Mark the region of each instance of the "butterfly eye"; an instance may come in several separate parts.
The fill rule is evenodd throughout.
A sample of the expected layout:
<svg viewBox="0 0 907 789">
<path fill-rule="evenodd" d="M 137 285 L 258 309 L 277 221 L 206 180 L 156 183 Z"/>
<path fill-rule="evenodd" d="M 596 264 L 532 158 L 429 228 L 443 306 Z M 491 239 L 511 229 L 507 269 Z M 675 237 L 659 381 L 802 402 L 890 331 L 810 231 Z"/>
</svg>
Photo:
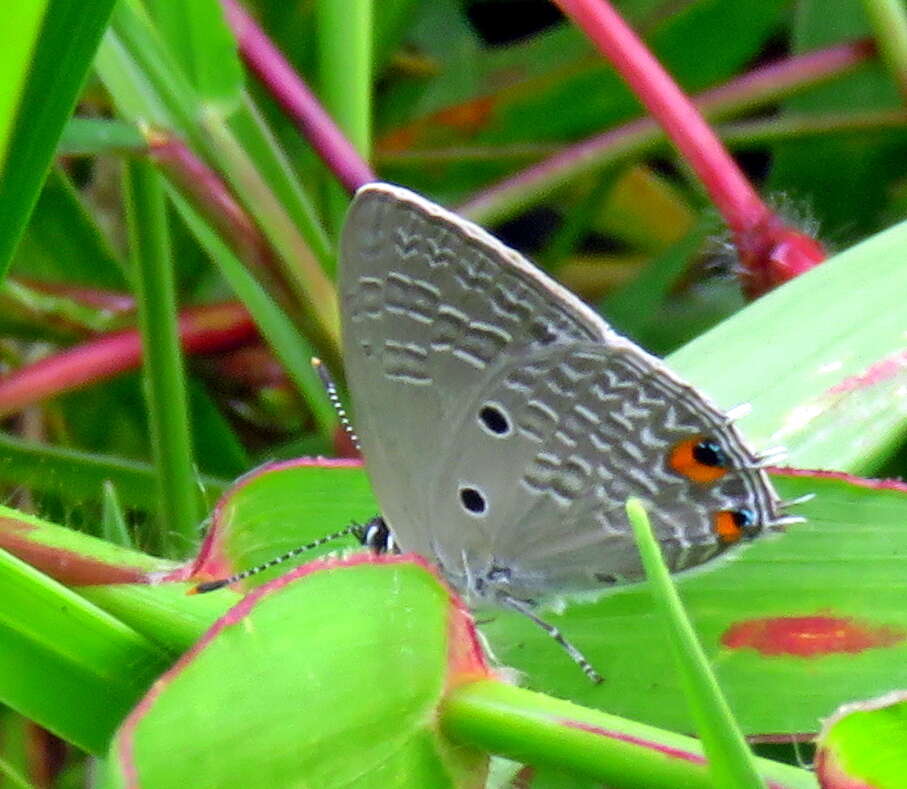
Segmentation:
<svg viewBox="0 0 907 789">
<path fill-rule="evenodd" d="M 756 524 L 756 516 L 750 509 L 739 509 L 731 511 L 721 511 L 715 516 L 714 531 L 722 543 L 728 544 L 736 542 L 742 538 L 750 539 L 756 536 L 759 530 L 754 528 Z"/>
<path fill-rule="evenodd" d="M 487 507 L 485 498 L 479 490 L 470 487 L 460 488 L 460 499 L 465 509 L 471 513 L 477 515 L 481 515 L 485 513 Z"/>
<path fill-rule="evenodd" d="M 713 439 L 699 436 L 681 442 L 674 447 L 669 456 L 669 465 L 675 471 L 691 481 L 704 484 L 713 482 L 724 476 L 727 471 L 727 458 L 720 444 Z"/>
<path fill-rule="evenodd" d="M 490 432 L 496 435 L 503 436 L 510 432 L 510 425 L 507 417 L 501 408 L 493 404 L 487 404 L 479 410 L 479 418 L 483 426 Z"/>
</svg>

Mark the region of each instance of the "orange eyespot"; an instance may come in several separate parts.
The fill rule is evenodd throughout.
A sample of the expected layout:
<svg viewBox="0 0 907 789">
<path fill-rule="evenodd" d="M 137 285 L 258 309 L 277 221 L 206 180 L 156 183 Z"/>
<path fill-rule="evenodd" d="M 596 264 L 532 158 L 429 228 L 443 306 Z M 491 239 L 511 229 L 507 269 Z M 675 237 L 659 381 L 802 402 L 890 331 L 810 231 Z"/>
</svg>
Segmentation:
<svg viewBox="0 0 907 789">
<path fill-rule="evenodd" d="M 738 525 L 735 513 L 728 511 L 722 511 L 715 514 L 714 530 L 721 543 L 728 544 L 736 542 L 743 536 L 743 529 Z"/>
<path fill-rule="evenodd" d="M 720 541 L 725 544 L 735 543 L 742 538 L 753 539 L 759 532 L 759 528 L 755 514 L 750 509 L 742 508 L 731 511 L 722 511 L 715 514 L 714 530 Z"/>
<path fill-rule="evenodd" d="M 673 448 L 669 456 L 669 465 L 675 471 L 693 482 L 704 484 L 715 482 L 727 472 L 725 455 L 721 447 L 715 440 L 700 436 L 696 436 L 679 443 Z"/>
</svg>

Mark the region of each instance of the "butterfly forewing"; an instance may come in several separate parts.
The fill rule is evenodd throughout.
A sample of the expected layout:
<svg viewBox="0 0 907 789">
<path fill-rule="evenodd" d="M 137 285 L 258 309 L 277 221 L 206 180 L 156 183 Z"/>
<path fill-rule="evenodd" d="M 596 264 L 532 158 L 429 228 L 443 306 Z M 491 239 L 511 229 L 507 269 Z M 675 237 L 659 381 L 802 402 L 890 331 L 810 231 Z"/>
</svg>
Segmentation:
<svg viewBox="0 0 907 789">
<path fill-rule="evenodd" d="M 360 189 L 347 216 L 341 243 L 341 284 L 345 365 L 357 428 L 375 492 L 402 547 L 432 556 L 435 514 L 430 511 L 428 488 L 453 439 L 450 426 L 465 398 L 470 397 L 505 359 L 519 360 L 533 348 L 573 340 L 602 341 L 609 331 L 598 316 L 561 288 L 565 303 L 552 299 L 545 284 L 530 275 L 531 265 L 481 229 L 400 188 L 377 183 Z M 442 546 L 448 532 L 439 524 Z"/>
</svg>

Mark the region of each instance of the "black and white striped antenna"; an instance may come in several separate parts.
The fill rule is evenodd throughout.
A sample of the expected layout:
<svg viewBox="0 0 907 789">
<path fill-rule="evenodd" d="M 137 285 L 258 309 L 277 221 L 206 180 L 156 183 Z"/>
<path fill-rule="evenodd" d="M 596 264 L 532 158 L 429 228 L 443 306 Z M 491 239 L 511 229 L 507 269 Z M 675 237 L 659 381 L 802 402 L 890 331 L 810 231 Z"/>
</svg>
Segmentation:
<svg viewBox="0 0 907 789">
<path fill-rule="evenodd" d="M 233 584 L 283 563 L 332 541 L 351 535 L 356 537 L 360 544 L 378 554 L 399 552 L 392 533 L 382 517 L 376 516 L 364 524 L 353 523 L 345 528 L 288 551 L 259 565 L 252 567 L 228 577 L 198 584 L 190 590 L 188 594 L 194 594 L 210 592 Z M 360 449 L 360 443 L 341 400 L 335 383 L 330 373 L 320 359 L 313 357 L 311 363 L 323 384 L 329 400 L 337 415 L 341 425 L 358 452 Z"/>
<path fill-rule="evenodd" d="M 292 559 L 302 554 L 335 540 L 351 535 L 355 536 L 361 545 L 370 549 L 377 554 L 397 551 L 392 534 L 381 516 L 377 516 L 364 524 L 352 524 L 343 529 L 292 549 L 261 564 L 224 578 L 201 583 L 189 590 L 188 594 L 196 594 L 214 591 L 241 581 Z"/>
<path fill-rule="evenodd" d="M 335 381 L 326 367 L 318 357 L 312 357 L 310 363 L 318 375 L 323 385 L 330 403 L 334 409 L 340 423 L 356 450 L 361 452 L 361 447 L 359 439 L 349 419 L 338 392 Z"/>
</svg>

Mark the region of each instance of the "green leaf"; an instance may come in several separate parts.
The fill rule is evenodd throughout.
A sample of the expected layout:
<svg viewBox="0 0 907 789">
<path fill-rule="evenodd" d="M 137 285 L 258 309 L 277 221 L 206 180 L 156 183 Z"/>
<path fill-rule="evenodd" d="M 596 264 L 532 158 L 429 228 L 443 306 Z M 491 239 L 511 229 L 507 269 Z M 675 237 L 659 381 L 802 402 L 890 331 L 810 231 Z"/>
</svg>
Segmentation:
<svg viewBox="0 0 907 789">
<path fill-rule="evenodd" d="M 126 122 L 106 119 L 74 117 L 65 126 L 60 139 L 57 153 L 62 156 L 87 156 L 107 153 L 128 152 L 144 152 L 147 148 L 146 141 L 136 126 Z"/>
<path fill-rule="evenodd" d="M 443 704 L 441 721 L 443 730 L 457 741 L 532 765 L 533 787 L 599 789 L 603 784 L 612 789 L 713 789 L 716 785 L 706 766 L 701 744 L 694 738 L 620 718 L 612 714 L 491 680 L 478 680 L 452 689 Z M 756 759 L 760 773 L 771 782 L 772 789 L 816 789 L 815 778 L 807 771 L 764 759 Z M 581 780 L 583 776 L 598 779 L 594 783 Z"/>
<path fill-rule="evenodd" d="M 0 277 L 4 274 L 36 200 L 55 151 L 62 130 L 72 110 L 113 7 L 115 0 L 86 0 L 77 4 L 64 0 L 48 0 L 38 40 L 30 47 L 35 23 L 40 15 L 39 4 L 31 3 L 16 13 L 11 26 L 5 22 L 4 27 L 12 39 L 22 36 L 21 43 L 4 50 L 4 58 L 0 63 L 12 73 L 0 73 L 2 77 L 10 76 L 11 82 L 2 82 L 13 91 L 13 98 L 21 88 L 21 95 L 17 105 L 14 98 L 8 103 L 0 123 L 9 128 L 8 112 L 16 112 L 8 143 L 4 145 L 6 135 L 0 125 L 0 163 L 6 147 L 5 166 L 0 167 L 0 203 L 5 207 L 0 214 Z M 14 59 L 24 56 L 31 48 L 32 54 L 30 62 Z M 27 67 L 27 84 L 20 85 Z"/>
<path fill-rule="evenodd" d="M 903 526 L 907 513 L 907 490 L 820 476 L 773 476 L 774 481 L 785 499 L 812 492 L 816 499 L 796 509 L 808 522 L 790 527 L 784 535 L 760 538 L 698 569 L 675 576 L 677 588 L 739 724 L 746 734 L 816 732 L 820 721 L 845 700 L 873 695 L 907 684 L 907 616 L 901 603 L 907 591 L 907 548 Z M 574 601 L 563 613 L 544 609 L 539 614 L 562 631 L 605 677 L 605 682 L 593 688 L 550 638 L 517 616 L 498 611 L 483 628 L 500 660 L 525 672 L 532 688 L 676 731 L 692 730 L 667 643 L 656 623 L 649 596 L 644 586 L 617 587 L 594 602 Z"/>
<path fill-rule="evenodd" d="M 214 626 L 178 664 L 161 679 L 125 721 L 110 750 L 108 787 L 125 785 L 125 775 L 136 775 L 140 784 L 158 787 L 247 787 L 252 785 L 342 787 L 430 786 L 450 787 L 478 785 L 485 768 L 481 753 L 450 744 L 440 732 L 435 717 L 448 680 L 475 664 L 458 656 L 455 640 L 466 623 L 444 585 L 424 567 L 394 558 L 366 561 L 361 558 L 300 568 L 249 595 Z M 362 589 L 369 589 L 369 600 L 382 600 L 378 617 L 372 604 L 363 605 Z"/>
<path fill-rule="evenodd" d="M 709 762 L 709 772 L 718 787 L 726 789 L 765 789 L 753 756 L 749 750 L 724 698 L 671 579 L 644 507 L 638 499 L 629 499 L 626 505 L 627 516 L 631 524 L 655 605 L 674 653 L 675 665 L 683 683 L 686 699 Z"/>
<path fill-rule="evenodd" d="M 135 273 L 136 291 L 144 361 L 143 366 L 151 443 L 160 486 L 157 511 L 159 528 L 157 544 L 166 545 L 170 553 L 178 555 L 193 544 L 200 515 L 194 484 L 193 458 L 184 365 L 177 322 L 176 292 L 164 190 L 160 177 L 148 161 L 129 163 L 126 190 L 131 259 Z"/>
<path fill-rule="evenodd" d="M 226 23 L 220 3 L 216 0 L 191 0 L 175 3 L 164 0 L 149 0 L 148 5 L 163 39 L 203 102 L 218 104 L 225 114 L 232 110 L 240 101 L 244 78 L 234 39 Z"/>
<path fill-rule="evenodd" d="M 303 459 L 264 465 L 248 475 L 223 497 L 215 510 L 207 537 L 196 564 L 195 573 L 204 578 L 220 578 L 251 568 L 356 522 L 363 523 L 378 512 L 359 461 Z M 355 539 L 348 538 L 330 542 L 299 556 L 292 562 L 254 576 L 246 583 L 255 586 L 286 572 L 288 567 L 309 561 L 321 554 L 355 546 Z"/>
<path fill-rule="evenodd" d="M 819 739 L 816 757 L 816 771 L 823 789 L 898 789 L 903 786 L 907 767 L 907 695 L 902 689 L 878 698 L 844 705 L 826 722 Z"/>
<path fill-rule="evenodd" d="M 114 729 L 136 700 L 167 665 L 169 659 L 160 649 L 123 623 L 4 551 L 0 551 L 0 595 L 4 602 L 0 614 L 0 701 L 89 752 L 102 753 Z"/>
<path fill-rule="evenodd" d="M 59 168 L 53 168 L 48 177 L 12 263 L 13 272 L 29 278 L 121 289 L 127 284 L 125 267 L 82 202 L 69 177 Z"/>
<path fill-rule="evenodd" d="M 0 95 L 0 176 L 3 173 L 10 137 L 15 126 L 19 99 L 27 83 L 31 61 L 31 56 L 40 36 L 41 26 L 49 1 L 43 2 L 21 3 L 8 8 L 0 40 L 0 83 L 6 87 Z"/>
<path fill-rule="evenodd" d="M 891 405 L 907 374 L 899 359 L 904 347 L 903 304 L 900 295 L 907 286 L 907 268 L 902 264 L 907 237 L 907 223 L 898 224 L 843 252 L 754 303 L 668 357 L 670 365 L 728 409 L 743 402 L 752 404 L 752 413 L 740 421 L 744 431 L 758 447 L 782 445 L 789 449 L 789 462 L 802 467 L 832 468 L 859 473 L 871 472 L 888 453 L 907 427 L 907 414 Z"/>
</svg>

